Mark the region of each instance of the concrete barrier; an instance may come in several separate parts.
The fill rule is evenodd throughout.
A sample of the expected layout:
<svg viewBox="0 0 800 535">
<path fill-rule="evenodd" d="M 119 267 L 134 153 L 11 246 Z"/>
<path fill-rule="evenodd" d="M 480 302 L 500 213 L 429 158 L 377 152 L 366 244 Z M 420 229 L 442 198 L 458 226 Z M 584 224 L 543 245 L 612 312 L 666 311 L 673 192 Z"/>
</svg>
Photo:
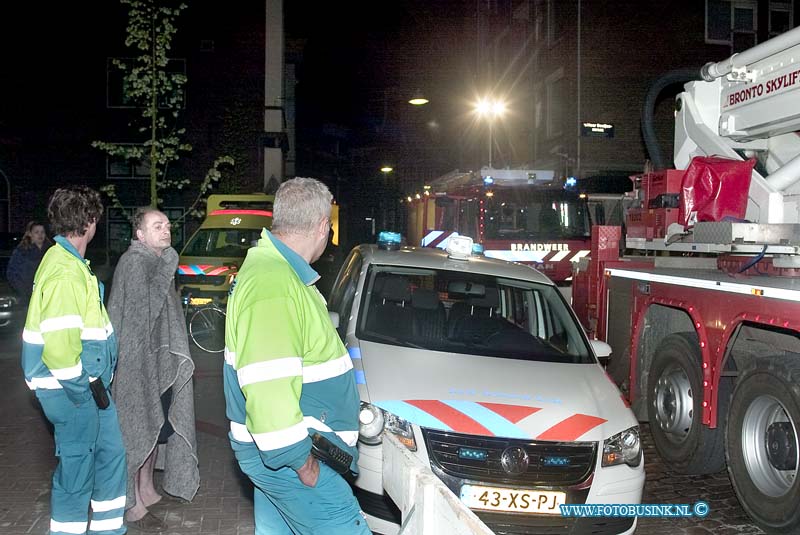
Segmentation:
<svg viewBox="0 0 800 535">
<path fill-rule="evenodd" d="M 386 432 L 383 439 L 383 482 L 385 490 L 402 512 L 402 525 L 399 533 L 403 535 L 437 535 L 446 533 L 453 535 L 493 535 L 492 531 L 443 484 L 440 479 L 433 474 L 429 466 L 423 463 L 391 434 Z"/>
</svg>

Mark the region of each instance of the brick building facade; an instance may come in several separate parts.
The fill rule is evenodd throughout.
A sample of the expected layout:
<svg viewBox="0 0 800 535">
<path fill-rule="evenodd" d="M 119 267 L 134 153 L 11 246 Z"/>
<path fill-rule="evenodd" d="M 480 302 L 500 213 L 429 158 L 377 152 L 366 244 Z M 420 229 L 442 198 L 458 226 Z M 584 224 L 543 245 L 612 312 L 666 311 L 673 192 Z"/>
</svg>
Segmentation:
<svg viewBox="0 0 800 535">
<path fill-rule="evenodd" d="M 511 111 L 495 128 L 495 167 L 524 165 L 534 169 L 554 169 L 557 175 L 585 178 L 624 175 L 643 170 L 647 156 L 642 139 L 640 123 L 643 102 L 650 84 L 661 75 L 676 69 L 698 69 L 710 61 L 719 61 L 795 26 L 799 17 L 796 0 L 677 0 L 670 2 L 651 0 L 527 0 L 482 2 L 476 16 L 485 20 L 481 27 L 477 69 L 490 92 L 507 99 Z M 663 93 L 656 110 L 656 129 L 665 154 L 671 162 L 674 97 L 680 86 Z"/>
</svg>

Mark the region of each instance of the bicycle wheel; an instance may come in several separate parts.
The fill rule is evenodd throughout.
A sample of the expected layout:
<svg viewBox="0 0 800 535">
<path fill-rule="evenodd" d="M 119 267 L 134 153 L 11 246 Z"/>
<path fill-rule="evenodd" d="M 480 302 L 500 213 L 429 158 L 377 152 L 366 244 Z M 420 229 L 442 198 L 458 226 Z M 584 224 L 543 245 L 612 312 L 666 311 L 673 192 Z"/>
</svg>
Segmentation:
<svg viewBox="0 0 800 535">
<path fill-rule="evenodd" d="M 223 351 L 225 346 L 224 331 L 225 333 L 225 312 L 217 307 L 204 307 L 193 313 L 189 323 L 189 330 L 190 338 L 198 348 L 210 353 L 218 353 Z"/>
</svg>

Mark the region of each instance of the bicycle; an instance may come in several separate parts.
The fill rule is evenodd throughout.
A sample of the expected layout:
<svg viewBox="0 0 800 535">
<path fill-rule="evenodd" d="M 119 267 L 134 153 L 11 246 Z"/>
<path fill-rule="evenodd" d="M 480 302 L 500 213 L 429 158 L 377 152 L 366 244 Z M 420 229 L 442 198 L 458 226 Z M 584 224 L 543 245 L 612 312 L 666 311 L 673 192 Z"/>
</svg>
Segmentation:
<svg viewBox="0 0 800 535">
<path fill-rule="evenodd" d="M 225 309 L 212 302 L 212 303 L 198 307 L 186 306 L 186 315 L 188 319 L 188 331 L 189 337 L 198 348 L 209 353 L 219 353 L 224 351 L 225 345 L 225 320 L 226 314 Z"/>
</svg>

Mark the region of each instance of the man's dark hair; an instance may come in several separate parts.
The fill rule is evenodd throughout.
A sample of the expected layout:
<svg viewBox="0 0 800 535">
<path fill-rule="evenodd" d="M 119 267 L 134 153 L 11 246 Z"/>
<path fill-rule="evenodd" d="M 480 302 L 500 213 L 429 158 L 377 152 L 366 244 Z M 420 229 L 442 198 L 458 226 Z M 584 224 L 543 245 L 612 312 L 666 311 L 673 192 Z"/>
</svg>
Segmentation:
<svg viewBox="0 0 800 535">
<path fill-rule="evenodd" d="M 103 206 L 98 192 L 86 186 L 70 186 L 55 190 L 48 203 L 48 215 L 51 225 L 51 229 L 54 234 L 83 236 L 92 222 L 99 220 L 103 212 Z"/>
</svg>

